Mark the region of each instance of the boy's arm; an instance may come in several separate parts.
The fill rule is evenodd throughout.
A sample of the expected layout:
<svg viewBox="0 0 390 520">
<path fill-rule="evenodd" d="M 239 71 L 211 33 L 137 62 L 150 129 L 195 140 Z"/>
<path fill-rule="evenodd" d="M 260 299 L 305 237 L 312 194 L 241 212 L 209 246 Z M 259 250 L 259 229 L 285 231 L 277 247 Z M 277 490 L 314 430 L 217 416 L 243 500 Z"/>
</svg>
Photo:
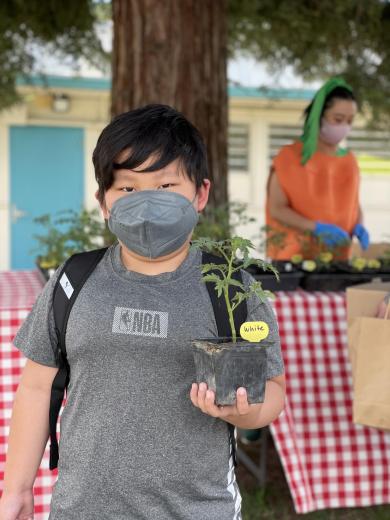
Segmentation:
<svg viewBox="0 0 390 520">
<path fill-rule="evenodd" d="M 39 467 L 49 435 L 49 413 L 51 386 L 58 369 L 42 365 L 28 359 L 22 375 L 14 401 L 9 438 L 3 488 L 3 496 L 19 494 L 27 490 L 32 490 L 37 471 Z"/>
<path fill-rule="evenodd" d="M 215 395 L 213 391 L 207 389 L 207 385 L 204 382 L 199 385 L 193 383 L 190 396 L 193 404 L 207 414 L 221 419 L 243 429 L 253 429 L 260 428 L 269 424 L 276 419 L 284 408 L 285 398 L 285 375 L 280 375 L 267 381 L 266 385 L 264 403 L 254 404 L 248 404 L 246 391 L 243 387 L 238 389 L 236 403 L 232 405 L 220 407 L 215 404 Z"/>
</svg>

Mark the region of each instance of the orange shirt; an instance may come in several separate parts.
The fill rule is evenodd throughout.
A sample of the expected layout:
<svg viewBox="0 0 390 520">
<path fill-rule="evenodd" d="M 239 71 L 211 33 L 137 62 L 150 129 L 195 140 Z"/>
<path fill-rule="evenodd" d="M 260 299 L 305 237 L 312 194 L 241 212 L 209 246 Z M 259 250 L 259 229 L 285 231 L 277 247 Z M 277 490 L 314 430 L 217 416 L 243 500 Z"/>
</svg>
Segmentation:
<svg viewBox="0 0 390 520">
<path fill-rule="evenodd" d="M 301 162 L 302 143 L 299 141 L 283 147 L 273 161 L 273 171 L 277 176 L 279 183 L 289 202 L 290 207 L 298 213 L 311 220 L 334 224 L 351 233 L 358 220 L 359 212 L 359 169 L 354 155 L 350 152 L 342 156 L 331 156 L 317 151 L 304 166 Z M 288 260 L 295 254 L 301 254 L 305 258 L 314 258 L 318 253 L 315 241 L 299 230 L 285 226 L 271 217 L 267 200 L 266 213 L 266 223 L 269 230 L 268 235 L 267 254 L 271 259 Z M 338 251 L 338 258 L 348 258 L 349 248 L 343 248 L 343 251 Z"/>
</svg>

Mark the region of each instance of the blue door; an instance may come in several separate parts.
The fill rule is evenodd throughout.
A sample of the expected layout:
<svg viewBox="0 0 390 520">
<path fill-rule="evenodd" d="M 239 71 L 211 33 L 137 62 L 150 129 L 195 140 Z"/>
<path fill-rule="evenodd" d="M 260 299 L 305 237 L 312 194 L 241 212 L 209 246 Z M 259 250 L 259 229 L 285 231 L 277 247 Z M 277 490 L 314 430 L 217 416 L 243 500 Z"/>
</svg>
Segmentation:
<svg viewBox="0 0 390 520">
<path fill-rule="evenodd" d="M 49 213 L 54 216 L 57 211 L 69 209 L 80 210 L 83 204 L 84 196 L 84 133 L 82 128 L 32 126 L 26 127 L 12 126 L 10 130 L 10 186 L 11 198 L 10 202 L 11 242 L 11 269 L 30 269 L 35 267 L 34 259 L 36 254 L 31 251 L 38 246 L 33 237 L 34 234 L 42 234 L 43 228 L 34 222 L 33 218 Z"/>
</svg>

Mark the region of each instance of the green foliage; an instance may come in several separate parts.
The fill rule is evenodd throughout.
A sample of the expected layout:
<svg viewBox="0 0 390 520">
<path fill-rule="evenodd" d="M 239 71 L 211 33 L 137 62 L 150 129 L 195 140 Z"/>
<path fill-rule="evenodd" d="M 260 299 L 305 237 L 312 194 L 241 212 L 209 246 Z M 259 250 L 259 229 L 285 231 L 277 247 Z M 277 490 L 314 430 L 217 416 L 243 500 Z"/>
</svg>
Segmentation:
<svg viewBox="0 0 390 520">
<path fill-rule="evenodd" d="M 387 249 L 384 253 L 382 259 L 381 257 L 382 265 L 383 265 L 387 267 L 390 267 L 390 247 L 389 245 L 389 249 Z"/>
<path fill-rule="evenodd" d="M 270 481 L 265 488 L 242 489 L 243 506 L 242 513 L 243 520 L 295 520 L 300 517 L 295 513 L 288 487 L 285 481 L 275 483 Z M 390 505 L 384 505 L 382 506 L 376 506 L 355 508 L 329 509 L 309 513 L 302 517 L 306 520 L 388 520 L 390 513 Z M 272 476 L 274 476 L 274 467 L 272 467 Z"/>
<path fill-rule="evenodd" d="M 196 240 L 203 237 L 206 237 L 217 241 L 229 238 L 237 234 L 238 227 L 243 226 L 256 221 L 247 215 L 247 205 L 243 203 L 234 201 L 215 207 L 211 206 L 207 206 L 200 216 L 199 221 L 193 233 L 193 239 Z"/>
<path fill-rule="evenodd" d="M 230 54 L 240 52 L 249 54 L 267 63 L 272 72 L 282 71 L 286 66 L 293 66 L 294 70 L 308 80 L 319 79 L 327 79 L 333 75 L 342 75 L 353 87 L 360 100 L 369 103 L 374 121 L 390 121 L 390 99 L 388 94 L 390 87 L 390 2 L 386 0 L 371 0 L 364 2 L 353 0 L 344 0 L 338 3 L 331 0 L 316 1 L 286 0 L 229 0 Z"/>
<path fill-rule="evenodd" d="M 368 104 L 372 113 L 372 120 L 378 123 L 390 120 L 390 98 L 387 94 L 390 89 L 390 2 L 386 0 L 371 0 L 367 1 L 345 0 L 338 2 L 331 0 L 228 0 L 229 46 L 230 54 L 245 53 L 266 62 L 273 72 L 281 71 L 287 66 L 293 66 L 294 70 L 308 80 L 329 78 L 332 74 L 342 75 L 350 82 L 359 98 Z M 32 0 L 7 0 L 0 3 L 0 108 L 8 106 L 19 99 L 14 85 L 19 75 L 29 76 L 32 72 L 37 73 L 33 49 L 43 45 L 53 54 L 76 58 L 83 56 L 96 66 L 106 66 L 107 60 L 96 35 L 95 23 L 110 17 L 111 3 L 103 0 L 52 0 L 48 1 Z"/>
<path fill-rule="evenodd" d="M 38 263 L 43 268 L 56 268 L 70 256 L 75 253 L 94 249 L 112 244 L 116 239 L 107 228 L 106 223 L 102 220 L 98 210 L 94 210 L 88 211 L 84 209 L 78 213 L 72 210 L 68 210 L 57 213 L 57 217 L 53 219 L 48 213 L 33 220 L 44 228 L 44 234 L 34 236 L 38 243 L 38 247 L 34 250 L 38 255 Z"/>
<path fill-rule="evenodd" d="M 243 520 L 258 520 L 263 517 L 263 514 L 268 512 L 268 506 L 266 500 L 266 492 L 265 488 L 260 488 L 250 492 L 244 490 L 242 494 L 243 504 Z"/>
<path fill-rule="evenodd" d="M 74 60 L 82 56 L 99 68 L 105 68 L 107 64 L 107 57 L 102 48 L 95 31 L 94 22 L 102 18 L 102 7 L 99 2 L 91 0 L 52 0 L 48 1 L 36 0 L 7 0 L 0 2 L 0 69 L 1 73 L 0 88 L 0 109 L 11 105 L 20 99 L 15 87 L 18 76 L 23 76 L 27 79 L 33 73 L 40 73 L 36 63 L 36 57 L 39 52 L 39 48 L 43 47 L 52 55 Z"/>
<path fill-rule="evenodd" d="M 273 226 L 266 225 L 261 228 L 261 235 L 263 238 L 260 245 L 260 249 L 268 254 L 270 258 L 275 258 L 279 250 L 284 248 L 287 234 L 285 231 L 281 231 L 272 227 Z"/>
<path fill-rule="evenodd" d="M 208 252 L 217 253 L 225 262 L 221 264 L 210 263 L 202 265 L 202 278 L 205 283 L 210 282 L 214 284 L 218 297 L 223 297 L 226 303 L 232 335 L 233 342 L 237 342 L 237 333 L 234 322 L 234 312 L 239 305 L 244 301 L 253 296 L 257 297 L 260 301 L 264 301 L 273 294 L 268 291 L 263 290 L 260 282 L 256 281 L 251 284 L 248 288 L 245 288 L 243 283 L 233 278 L 234 273 L 242 269 L 246 269 L 251 265 L 255 265 L 264 270 L 272 271 L 278 279 L 278 273 L 272 265 L 260 259 L 255 259 L 250 256 L 250 250 L 255 248 L 251 241 L 238 236 L 235 236 L 224 240 L 214 240 L 204 237 L 198 239 L 192 242 L 192 247 Z M 229 296 L 229 287 L 234 286 L 240 288 L 231 300 Z"/>
<path fill-rule="evenodd" d="M 300 245 L 300 249 L 304 258 L 311 258 L 321 263 L 321 257 L 325 254 L 330 253 L 333 259 L 337 261 L 344 258 L 346 249 L 351 246 L 351 240 L 349 239 L 342 240 L 332 245 L 328 244 L 328 239 L 333 238 L 327 233 L 314 234 L 312 231 L 307 230 L 301 234 L 298 239 Z"/>
</svg>

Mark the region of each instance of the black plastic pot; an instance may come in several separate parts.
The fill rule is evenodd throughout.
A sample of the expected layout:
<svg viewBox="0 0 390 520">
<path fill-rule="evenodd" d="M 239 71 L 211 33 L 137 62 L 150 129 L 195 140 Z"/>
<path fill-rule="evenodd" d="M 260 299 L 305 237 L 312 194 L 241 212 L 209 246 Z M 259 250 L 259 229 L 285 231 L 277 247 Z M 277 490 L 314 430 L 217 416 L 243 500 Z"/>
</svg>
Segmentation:
<svg viewBox="0 0 390 520">
<path fill-rule="evenodd" d="M 248 402 L 252 404 L 263 402 L 265 389 L 267 361 L 267 347 L 271 344 L 265 340 L 260 343 L 251 343 L 239 338 L 236 343 L 232 343 L 230 338 L 211 338 L 213 339 L 193 340 L 192 346 L 196 372 L 196 383 L 205 382 L 209 388 L 215 392 L 217 405 L 229 405 L 234 404 L 236 397 L 236 392 L 239 387 L 247 388 Z"/>
</svg>

